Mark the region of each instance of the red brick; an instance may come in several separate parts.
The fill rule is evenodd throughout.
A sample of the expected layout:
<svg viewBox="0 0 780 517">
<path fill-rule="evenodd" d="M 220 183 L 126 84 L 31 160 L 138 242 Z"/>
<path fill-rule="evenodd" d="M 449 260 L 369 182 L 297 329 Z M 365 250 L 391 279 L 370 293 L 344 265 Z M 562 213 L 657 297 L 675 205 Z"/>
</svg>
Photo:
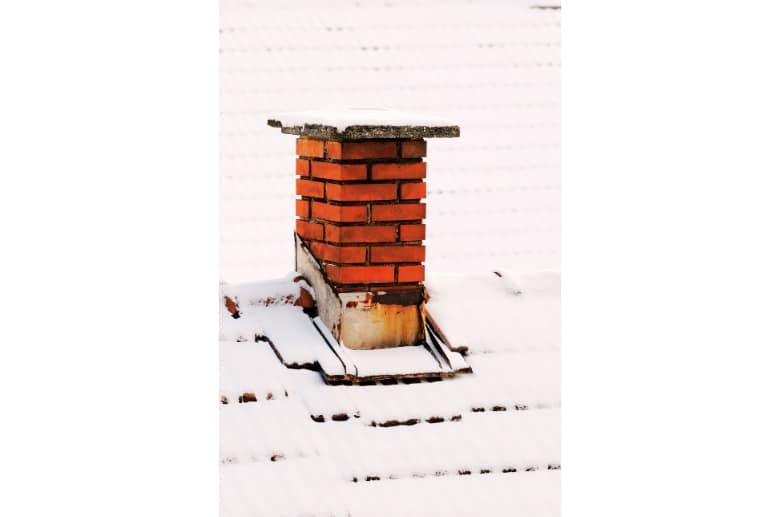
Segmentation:
<svg viewBox="0 0 780 517">
<path fill-rule="evenodd" d="M 340 160 L 365 159 L 397 158 L 398 154 L 396 142 L 373 141 L 363 142 L 347 142 L 327 141 L 327 154 L 328 158 Z"/>
<path fill-rule="evenodd" d="M 296 220 L 296 232 L 302 237 L 308 239 L 314 239 L 323 240 L 323 225 L 318 223 L 314 223 L 302 220 L 298 219 L 300 220 Z"/>
<path fill-rule="evenodd" d="M 382 205 L 376 204 L 372 205 L 371 214 L 372 221 L 389 221 L 412 220 L 421 220 L 425 218 L 426 210 L 426 205 L 419 203 L 406 203 L 402 204 L 394 204 Z"/>
<path fill-rule="evenodd" d="M 310 160 L 296 159 L 296 174 L 302 176 L 309 176 L 310 172 Z"/>
<path fill-rule="evenodd" d="M 370 263 L 421 262 L 425 260 L 425 247 L 417 245 L 408 245 L 406 246 L 372 246 L 370 250 Z"/>
<path fill-rule="evenodd" d="M 409 141 L 403 141 L 401 145 L 401 156 L 405 158 L 420 158 L 426 156 L 426 140 L 411 140 Z"/>
<path fill-rule="evenodd" d="M 337 283 L 389 283 L 394 282 L 394 266 L 337 266 L 328 264 L 326 267 L 326 272 L 329 278 Z"/>
<path fill-rule="evenodd" d="M 298 138 L 296 141 L 296 154 L 300 156 L 321 158 L 324 157 L 324 142 L 321 140 L 316 140 L 304 138 Z"/>
<path fill-rule="evenodd" d="M 323 198 L 325 185 L 323 182 L 299 179 L 296 182 L 296 194 L 299 195 L 308 197 Z"/>
<path fill-rule="evenodd" d="M 312 217 L 329 221 L 340 222 L 367 222 L 367 206 L 363 205 L 359 206 L 341 206 L 318 202 L 313 202 L 311 210 Z"/>
<path fill-rule="evenodd" d="M 398 282 L 418 282 L 424 280 L 424 266 L 420 265 L 408 265 L 406 266 L 398 266 Z"/>
<path fill-rule="evenodd" d="M 363 246 L 335 246 L 320 242 L 312 242 L 311 247 L 313 254 L 318 258 L 327 262 L 346 263 L 364 263 L 366 260 L 366 248 Z"/>
<path fill-rule="evenodd" d="M 330 162 L 314 161 L 311 164 L 311 176 L 316 177 L 339 181 L 367 180 L 367 168 L 365 164 L 343 164 Z"/>
<path fill-rule="evenodd" d="M 330 184 L 327 185 L 327 197 L 332 200 L 339 201 L 363 201 L 386 200 L 396 200 L 397 188 L 395 184 Z"/>
<path fill-rule="evenodd" d="M 400 187 L 400 195 L 401 199 L 421 199 L 426 197 L 426 184 L 423 182 L 414 182 L 412 183 L 402 183 Z"/>
<path fill-rule="evenodd" d="M 372 242 L 396 242 L 396 233 L 395 226 L 375 226 L 371 225 L 361 226 L 342 226 L 326 225 L 326 240 L 330 242 L 343 243 Z"/>
<path fill-rule="evenodd" d="M 425 178 L 426 174 L 426 162 L 416 162 L 414 163 L 379 163 L 372 165 L 371 174 L 372 180 L 401 179 L 418 179 Z"/>
<path fill-rule="evenodd" d="M 306 218 L 310 216 L 310 200 L 296 200 L 296 216 Z"/>
<path fill-rule="evenodd" d="M 415 225 L 400 225 L 400 241 L 416 241 L 425 239 L 425 224 L 417 224 Z"/>
</svg>

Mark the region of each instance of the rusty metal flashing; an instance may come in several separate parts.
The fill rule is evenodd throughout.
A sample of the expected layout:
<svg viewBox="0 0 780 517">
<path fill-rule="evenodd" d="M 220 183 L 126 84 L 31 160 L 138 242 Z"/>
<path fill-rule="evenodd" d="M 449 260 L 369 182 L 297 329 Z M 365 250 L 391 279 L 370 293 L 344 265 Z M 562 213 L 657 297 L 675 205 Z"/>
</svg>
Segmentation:
<svg viewBox="0 0 780 517">
<path fill-rule="evenodd" d="M 386 291 L 388 290 L 377 291 L 374 295 L 374 302 L 377 303 L 392 305 L 420 305 L 423 300 L 423 289 L 420 287 L 415 289 L 395 290 Z"/>
<path fill-rule="evenodd" d="M 326 384 L 339 385 L 407 383 L 440 381 L 462 374 L 472 373 L 472 369 L 458 356 L 456 366 L 450 359 L 456 359 L 453 355 L 465 352 L 466 348 L 453 348 L 440 327 L 425 309 L 426 292 L 422 286 L 411 290 L 378 290 L 365 292 L 340 293 L 335 291 L 332 284 L 323 273 L 320 265 L 302 240 L 295 233 L 296 251 L 296 270 L 306 279 L 317 293 L 315 310 L 319 318 L 308 315 L 326 346 L 338 359 L 341 366 L 327 370 L 317 361 L 303 364 L 287 363 L 272 342 L 264 336 L 259 339 L 268 342 L 281 362 L 289 368 L 318 371 Z M 408 346 L 422 346 L 438 365 L 439 370 L 413 373 L 394 372 L 378 375 L 360 375 L 359 365 L 348 358 L 340 348 L 365 349 L 399 346 L 399 342 L 383 346 L 355 346 L 355 341 L 349 347 L 348 339 L 357 339 L 360 345 L 367 339 L 372 339 L 386 331 L 383 322 L 388 322 L 394 325 L 413 325 L 407 329 L 390 328 L 391 335 L 397 336 L 406 335 Z"/>
<path fill-rule="evenodd" d="M 424 302 L 421 306 L 421 311 L 427 324 L 432 334 L 452 351 L 457 353 L 466 354 L 468 353 L 468 346 L 453 346 L 442 330 L 440 326 L 426 309 Z M 426 301 L 427 299 L 427 290 L 426 292 Z"/>
<path fill-rule="evenodd" d="M 424 342 L 424 323 L 420 308 L 423 298 L 423 290 L 421 286 L 399 289 L 391 289 L 380 288 L 358 291 L 340 292 L 323 271 L 320 262 L 316 259 L 304 240 L 294 232 L 296 247 L 296 270 L 303 275 L 315 291 L 317 300 L 317 312 L 334 337 L 348 348 L 362 350 L 418 345 Z"/>
<path fill-rule="evenodd" d="M 363 376 L 347 375 L 341 376 L 329 375 L 320 370 L 320 373 L 325 383 L 329 385 L 358 385 L 364 383 L 375 383 L 393 379 L 397 381 L 412 380 L 423 381 L 440 380 L 452 378 L 461 373 L 472 373 L 470 372 L 434 372 L 407 374 L 391 374 L 368 376 Z"/>
</svg>

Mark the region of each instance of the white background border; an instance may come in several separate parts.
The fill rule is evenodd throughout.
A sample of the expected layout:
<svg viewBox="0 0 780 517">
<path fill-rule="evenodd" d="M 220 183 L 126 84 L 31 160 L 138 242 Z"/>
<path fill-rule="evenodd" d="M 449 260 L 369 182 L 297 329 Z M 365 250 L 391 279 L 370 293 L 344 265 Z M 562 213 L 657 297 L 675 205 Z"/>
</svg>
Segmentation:
<svg viewBox="0 0 780 517">
<path fill-rule="evenodd" d="M 780 459 L 778 412 L 780 253 L 778 234 L 780 225 L 778 135 L 780 78 L 776 64 L 778 6 L 772 3 L 634 2 L 569 2 L 563 12 L 563 366 L 563 515 L 746 515 L 779 515 L 780 507 L 776 494 Z"/>
<path fill-rule="evenodd" d="M 2 435 L 2 515 L 217 515 L 217 334 L 215 313 L 217 269 L 217 5 L 192 3 L 14 2 L 0 11 L 0 50 L 4 67 L 0 123 L 0 222 L 3 234 L 0 380 L 5 419 Z M 779 432 L 777 414 L 778 375 L 779 211 L 777 5 L 769 2 L 751 4 L 582 2 L 564 6 L 563 306 L 564 310 L 564 515 L 778 515 Z"/>
<path fill-rule="evenodd" d="M 217 116 L 218 24 L 216 3 L 175 1 L 107 2 L 35 2 L 5 2 L 0 10 L 0 50 L 3 66 L 0 115 L 0 212 L 3 236 L 0 380 L 4 414 L 0 441 L 3 477 L 0 516 L 216 516 L 218 512 L 217 398 Z"/>
</svg>

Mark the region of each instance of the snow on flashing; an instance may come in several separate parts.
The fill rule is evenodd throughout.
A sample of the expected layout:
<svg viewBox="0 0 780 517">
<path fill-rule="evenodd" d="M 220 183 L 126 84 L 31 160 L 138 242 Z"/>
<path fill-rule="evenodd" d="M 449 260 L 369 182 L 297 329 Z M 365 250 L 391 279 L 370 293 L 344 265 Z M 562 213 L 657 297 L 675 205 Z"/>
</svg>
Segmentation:
<svg viewBox="0 0 780 517">
<path fill-rule="evenodd" d="M 334 108 L 281 113 L 271 116 L 268 120 L 268 126 L 281 128 L 282 133 L 339 140 L 353 140 L 377 138 L 411 138 L 456 137 L 460 136 L 460 128 L 451 121 L 439 117 L 398 111 L 386 108 Z"/>
</svg>

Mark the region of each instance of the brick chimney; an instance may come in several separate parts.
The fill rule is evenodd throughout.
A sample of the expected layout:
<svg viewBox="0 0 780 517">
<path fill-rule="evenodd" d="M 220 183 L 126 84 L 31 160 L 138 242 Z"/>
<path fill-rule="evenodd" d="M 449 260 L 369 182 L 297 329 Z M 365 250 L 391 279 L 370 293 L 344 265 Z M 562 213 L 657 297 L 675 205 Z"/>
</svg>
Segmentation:
<svg viewBox="0 0 780 517">
<path fill-rule="evenodd" d="M 296 267 L 315 288 L 319 315 L 336 338 L 351 349 L 371 349 L 420 344 L 424 340 L 423 283 L 425 276 L 425 240 L 426 192 L 426 137 L 459 137 L 459 127 L 441 119 L 378 109 L 347 109 L 282 114 L 268 121 L 269 125 L 281 128 L 283 133 L 299 135 L 296 144 L 296 223 L 295 227 Z"/>
</svg>

